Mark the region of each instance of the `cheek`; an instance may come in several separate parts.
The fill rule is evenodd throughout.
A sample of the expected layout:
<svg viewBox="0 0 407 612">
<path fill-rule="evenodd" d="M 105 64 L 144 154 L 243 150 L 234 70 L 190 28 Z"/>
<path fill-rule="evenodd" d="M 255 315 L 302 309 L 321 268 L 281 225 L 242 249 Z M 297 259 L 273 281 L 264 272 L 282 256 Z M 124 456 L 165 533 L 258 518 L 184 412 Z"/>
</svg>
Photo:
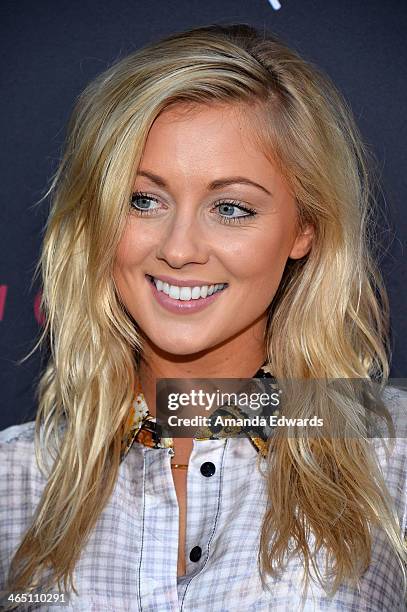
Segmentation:
<svg viewBox="0 0 407 612">
<path fill-rule="evenodd" d="M 288 232 L 283 228 L 274 227 L 265 231 L 260 231 L 249 240 L 245 240 L 230 242 L 227 247 L 227 254 L 230 264 L 229 269 L 235 277 L 257 286 L 262 293 L 266 292 L 268 288 L 278 285 L 291 249 L 291 244 Z"/>
<path fill-rule="evenodd" d="M 139 265 L 144 261 L 146 256 L 156 242 L 156 238 L 147 231 L 140 231 L 133 220 L 129 220 L 117 248 L 115 258 L 115 270 L 119 272 L 133 269 Z"/>
</svg>

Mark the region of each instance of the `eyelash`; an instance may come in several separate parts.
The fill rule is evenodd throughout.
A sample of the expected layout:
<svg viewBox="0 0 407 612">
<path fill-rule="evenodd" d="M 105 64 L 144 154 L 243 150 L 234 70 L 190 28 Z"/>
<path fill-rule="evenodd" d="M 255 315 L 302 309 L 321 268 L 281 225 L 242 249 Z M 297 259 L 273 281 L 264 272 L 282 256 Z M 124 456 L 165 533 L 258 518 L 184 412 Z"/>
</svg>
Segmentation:
<svg viewBox="0 0 407 612">
<path fill-rule="evenodd" d="M 257 214 L 255 210 L 247 206 L 248 205 L 243 206 L 240 201 L 232 200 L 223 200 L 217 203 L 216 208 L 224 204 L 230 205 L 240 209 L 250 214 L 234 217 L 224 217 L 220 215 L 221 222 L 225 224 L 241 223 L 248 219 L 253 217 Z M 159 199 L 144 192 L 134 192 L 131 197 L 130 201 L 131 207 L 137 198 L 143 198 L 151 200 L 157 203 Z M 134 210 L 139 216 L 148 215 L 152 216 L 157 213 L 153 212 L 155 211 L 141 210 L 133 207 Z"/>
</svg>

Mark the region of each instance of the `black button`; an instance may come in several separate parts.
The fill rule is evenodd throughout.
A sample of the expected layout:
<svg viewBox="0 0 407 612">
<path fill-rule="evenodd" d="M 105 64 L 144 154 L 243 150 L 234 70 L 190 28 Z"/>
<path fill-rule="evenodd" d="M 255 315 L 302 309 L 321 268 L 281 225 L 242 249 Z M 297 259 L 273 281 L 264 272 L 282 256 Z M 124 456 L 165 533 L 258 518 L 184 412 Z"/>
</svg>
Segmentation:
<svg viewBox="0 0 407 612">
<path fill-rule="evenodd" d="M 206 462 L 201 465 L 200 470 L 202 475 L 208 477 L 212 476 L 215 473 L 216 469 L 215 465 L 211 462 Z"/>
<path fill-rule="evenodd" d="M 200 560 L 202 554 L 202 550 L 199 546 L 195 546 L 190 552 L 190 560 L 194 562 L 196 562 Z"/>
</svg>

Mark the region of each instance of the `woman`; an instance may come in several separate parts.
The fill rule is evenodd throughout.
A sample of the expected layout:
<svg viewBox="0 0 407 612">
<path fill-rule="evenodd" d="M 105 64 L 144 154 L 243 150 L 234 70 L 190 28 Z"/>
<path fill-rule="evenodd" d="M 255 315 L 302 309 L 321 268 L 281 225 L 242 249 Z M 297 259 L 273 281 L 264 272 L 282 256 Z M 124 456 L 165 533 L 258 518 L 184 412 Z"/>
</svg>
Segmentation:
<svg viewBox="0 0 407 612">
<path fill-rule="evenodd" d="M 326 424 L 322 439 L 305 426 L 300 435 L 275 431 L 265 440 L 249 431 L 243 437 L 211 436 L 170 439 L 157 430 L 155 384 L 161 378 L 255 378 L 269 376 L 280 382 L 298 379 L 358 379 L 384 388 L 388 377 L 386 296 L 369 250 L 371 190 L 365 151 L 346 105 L 328 80 L 274 37 L 264 37 L 248 26 L 212 26 L 176 35 L 135 53 L 117 63 L 91 83 L 79 99 L 69 129 L 65 154 L 50 190 L 53 201 L 42 252 L 43 304 L 46 322 L 41 340 L 50 339 L 51 357 L 39 387 L 39 411 L 36 423 L 17 426 L 2 433 L 2 584 L 7 605 L 20 605 L 15 593 L 44 593 L 47 584 L 69 597 L 68 609 L 77 610 L 399 610 L 404 609 L 406 502 L 405 445 L 401 433 L 389 450 L 363 436 L 363 419 L 354 405 L 321 387 L 283 404 L 288 414 L 304 417 L 319 415 Z M 387 391 L 384 412 L 400 432 L 403 395 Z M 359 436 L 337 437 L 330 424 L 336 416 Z M 62 601 L 53 600 L 34 609 L 51 610 Z"/>
</svg>

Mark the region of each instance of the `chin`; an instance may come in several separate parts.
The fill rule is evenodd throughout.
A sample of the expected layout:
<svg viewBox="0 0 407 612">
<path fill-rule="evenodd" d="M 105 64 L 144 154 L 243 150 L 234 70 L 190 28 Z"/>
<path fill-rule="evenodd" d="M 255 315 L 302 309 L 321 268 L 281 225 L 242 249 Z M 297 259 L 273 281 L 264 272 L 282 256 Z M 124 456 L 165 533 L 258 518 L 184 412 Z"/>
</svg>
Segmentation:
<svg viewBox="0 0 407 612">
<path fill-rule="evenodd" d="M 163 342 L 161 341 L 158 345 L 161 350 L 165 351 L 174 355 L 184 356 L 191 355 L 204 351 L 210 348 L 206 343 L 197 343 L 196 341 L 186 342 L 175 341 L 169 342 Z"/>
<path fill-rule="evenodd" d="M 150 341 L 152 341 L 158 349 L 172 355 L 182 356 L 193 355 L 209 349 L 215 344 L 210 342 L 209 342 L 207 338 L 201 340 L 193 335 L 186 337 L 180 336 L 172 337 L 156 336 L 155 334 L 150 336 Z"/>
</svg>

